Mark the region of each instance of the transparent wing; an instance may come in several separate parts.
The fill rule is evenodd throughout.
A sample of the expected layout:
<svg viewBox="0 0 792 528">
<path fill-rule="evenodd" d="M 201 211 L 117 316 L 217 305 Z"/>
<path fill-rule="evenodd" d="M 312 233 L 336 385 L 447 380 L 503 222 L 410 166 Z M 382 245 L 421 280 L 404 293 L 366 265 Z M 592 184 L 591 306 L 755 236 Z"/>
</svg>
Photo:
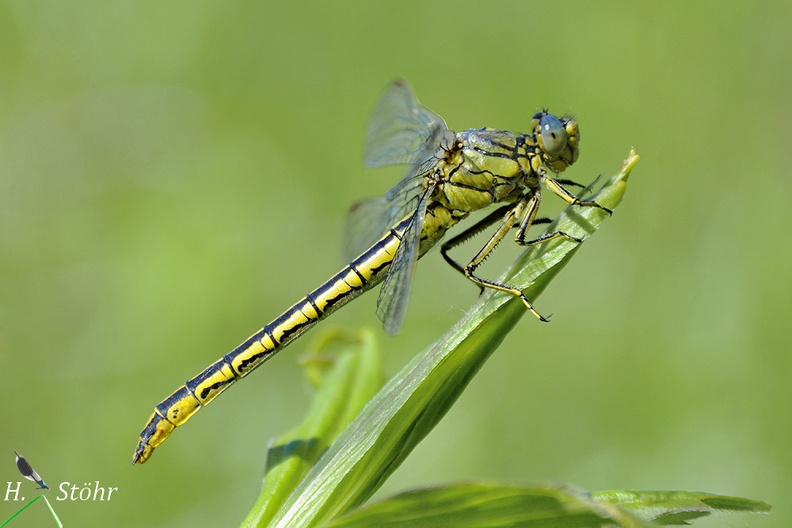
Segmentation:
<svg viewBox="0 0 792 528">
<path fill-rule="evenodd" d="M 412 279 L 420 248 L 420 236 L 423 226 L 428 199 L 434 188 L 429 188 L 423 195 L 406 229 L 379 293 L 377 304 L 377 314 L 383 323 L 384 330 L 391 335 L 397 334 L 400 329 L 405 316 L 412 283 Z"/>
<path fill-rule="evenodd" d="M 405 80 L 396 80 L 385 92 L 376 106 L 369 123 L 366 142 L 365 161 L 368 166 L 375 167 L 397 164 L 421 165 L 436 152 L 448 130 L 446 124 L 442 118 L 419 103 L 413 91 Z"/>
<path fill-rule="evenodd" d="M 409 180 L 403 180 L 398 186 L 391 189 L 385 196 L 365 199 L 354 204 L 348 214 L 344 235 L 343 257 L 345 262 L 351 261 L 369 248 L 378 240 L 392 227 L 416 209 L 420 201 L 422 190 L 421 185 L 424 175 L 417 175 Z"/>
<path fill-rule="evenodd" d="M 443 119 L 419 103 L 414 93 L 405 80 L 397 80 L 386 90 L 374 111 L 368 128 L 365 160 L 368 166 L 380 166 L 394 164 L 409 164 L 410 166 L 402 180 L 388 191 L 384 197 L 366 199 L 355 204 L 350 210 L 345 230 L 344 257 L 347 262 L 359 255 L 385 234 L 387 230 L 414 210 L 418 205 L 422 191 L 421 185 L 424 177 L 435 165 L 439 158 L 438 152 L 453 145 L 454 133 L 449 131 Z"/>
</svg>

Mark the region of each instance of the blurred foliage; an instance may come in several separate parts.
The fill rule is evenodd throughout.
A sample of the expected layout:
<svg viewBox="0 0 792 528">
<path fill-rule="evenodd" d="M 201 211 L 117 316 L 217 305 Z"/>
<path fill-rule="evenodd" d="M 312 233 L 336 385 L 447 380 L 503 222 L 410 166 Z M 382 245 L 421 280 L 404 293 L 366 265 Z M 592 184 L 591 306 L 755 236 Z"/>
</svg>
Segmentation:
<svg viewBox="0 0 792 528">
<path fill-rule="evenodd" d="M 49 484 L 95 482 L 120 488 L 109 503 L 53 502 L 65 525 L 83 525 L 98 518 L 113 526 L 234 526 L 256 498 L 268 439 L 295 426 L 308 402 L 295 360 L 304 345 L 297 344 L 222 397 L 139 469 L 129 466 L 136 436 L 155 403 L 337 270 L 344 211 L 358 198 L 383 192 L 401 176 L 399 170 L 365 170 L 360 162 L 366 117 L 383 88 L 397 75 L 409 79 L 421 99 L 456 130 L 484 126 L 521 130 L 538 107 L 576 114 L 582 129 L 582 157 L 567 176 L 583 183 L 616 170 L 631 144 L 641 153 L 641 176 L 615 217 L 551 285 L 536 308 L 556 315 L 548 326 L 525 319 L 478 375 L 455 408 L 385 485 L 382 493 L 465 478 L 562 481 L 588 488 L 698 489 L 765 500 L 777 506 L 772 515 L 747 519 L 751 527 L 788 526 L 792 518 L 785 491 L 792 487 L 792 422 L 791 247 L 782 231 L 792 220 L 790 197 L 792 58 L 786 3 L 657 2 L 644 4 L 504 2 L 298 3 L 277 2 L 0 2 L 0 397 L 0 452 L 9 454 L 0 476 L 15 481 L 12 449 L 22 450 Z M 432 253 L 422 260 L 403 334 L 383 342 L 389 374 L 444 332 L 476 298 L 476 291 Z M 377 327 L 373 295 L 367 295 L 322 324 Z M 482 271 L 495 277 L 519 251 L 505 243 Z M 549 195 L 542 206 L 549 217 L 562 208 Z"/>
</svg>

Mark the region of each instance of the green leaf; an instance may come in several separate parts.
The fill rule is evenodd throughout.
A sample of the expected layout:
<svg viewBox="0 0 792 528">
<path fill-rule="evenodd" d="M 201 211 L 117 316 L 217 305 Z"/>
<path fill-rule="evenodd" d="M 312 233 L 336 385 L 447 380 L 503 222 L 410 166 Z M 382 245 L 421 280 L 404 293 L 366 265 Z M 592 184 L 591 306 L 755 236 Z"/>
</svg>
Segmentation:
<svg viewBox="0 0 792 528">
<path fill-rule="evenodd" d="M 490 483 L 462 483 L 409 491 L 359 508 L 324 525 L 323 528 L 366 528 L 372 526 L 395 528 L 412 528 L 418 526 L 430 526 L 434 528 L 517 527 L 591 528 L 608 526 L 628 528 L 650 528 L 659 524 L 682 524 L 717 510 L 756 512 L 769 512 L 770 506 L 759 501 L 694 492 L 612 491 L 592 493 L 555 486 L 520 487 Z"/>
<path fill-rule="evenodd" d="M 38 495 L 24 505 L 1 524 L 0 523 L 0 528 L 7 526 L 11 521 L 19 515 L 30 506 L 42 497 L 44 495 Z"/>
<path fill-rule="evenodd" d="M 700 492 L 670 491 L 631 491 L 617 490 L 593 493 L 592 498 L 597 501 L 606 502 L 617 504 L 624 510 L 632 511 L 643 518 L 652 520 L 661 525 L 685 524 L 689 521 L 719 511 L 766 513 L 772 508 L 767 503 L 742 498 L 716 495 Z"/>
<path fill-rule="evenodd" d="M 312 526 L 334 519 L 365 502 L 447 412 L 482 365 L 526 311 L 521 300 L 507 294 L 484 294 L 457 324 L 426 351 L 415 356 L 371 401 L 330 447 L 273 517 L 272 526 Z M 506 282 L 525 289 L 527 297 L 534 300 L 579 248 L 580 244 L 563 239 L 557 239 L 531 248 L 520 257 L 507 275 Z M 560 230 L 584 240 L 597 229 L 608 213 L 597 208 L 570 206 L 547 230 Z M 633 151 L 619 174 L 609 179 L 592 199 L 613 210 L 623 198 L 629 173 L 639 158 Z"/>
<path fill-rule="evenodd" d="M 318 388 L 308 414 L 302 423 L 291 431 L 274 440 L 268 448 L 267 463 L 268 469 L 260 495 L 241 526 L 247 527 L 266 526 L 294 488 L 304 477 L 328 447 L 359 412 L 384 383 L 380 353 L 373 335 L 369 330 L 362 330 L 356 334 L 341 333 L 337 331 L 322 333 L 312 348 L 316 350 L 324 349 L 332 342 L 342 341 L 345 348 L 333 363 L 316 354 L 304 363 L 307 375 Z"/>
<path fill-rule="evenodd" d="M 413 528 L 419 526 L 430 526 L 434 528 L 496 528 L 500 527 L 521 528 L 595 528 L 606 527 L 652 528 L 652 524 L 615 509 L 604 507 L 590 500 L 587 494 L 559 487 L 522 487 L 506 486 L 487 483 L 465 483 L 410 491 L 360 508 L 325 525 L 325 528 L 366 528 L 374 526 L 392 528 Z"/>
</svg>

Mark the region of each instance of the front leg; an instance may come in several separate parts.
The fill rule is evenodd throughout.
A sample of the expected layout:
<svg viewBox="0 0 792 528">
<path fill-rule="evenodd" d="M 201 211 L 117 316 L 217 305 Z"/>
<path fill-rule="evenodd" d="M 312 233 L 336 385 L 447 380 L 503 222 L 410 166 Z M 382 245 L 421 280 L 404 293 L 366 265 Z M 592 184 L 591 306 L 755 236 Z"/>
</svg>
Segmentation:
<svg viewBox="0 0 792 528">
<path fill-rule="evenodd" d="M 483 289 L 487 288 L 505 292 L 520 298 L 531 313 L 541 321 L 546 322 L 550 320 L 536 311 L 531 303 L 521 290 L 498 282 L 478 277 L 475 273 L 477 269 L 497 246 L 508 232 L 515 224 L 518 218 L 533 218 L 538 207 L 539 197 L 535 194 L 528 199 L 524 198 L 508 211 L 503 218 L 496 231 L 463 270 L 466 277 Z"/>
<path fill-rule="evenodd" d="M 541 178 L 548 189 L 571 205 L 595 207 L 603 210 L 611 215 L 613 211 L 593 201 L 582 200 L 567 190 L 561 183 L 562 181 L 566 182 L 566 180 L 557 180 L 547 175 L 543 175 Z"/>
<path fill-rule="evenodd" d="M 525 237 L 528 229 L 533 225 L 540 223 L 549 223 L 545 220 L 538 221 L 535 219 L 541 199 L 541 195 L 538 189 L 529 200 L 524 214 L 519 226 L 515 239 L 516 243 L 523 246 L 530 246 L 540 244 L 558 238 L 565 238 L 574 242 L 581 242 L 583 240 L 561 231 L 557 231 L 544 234 L 532 240 L 526 240 Z"/>
</svg>

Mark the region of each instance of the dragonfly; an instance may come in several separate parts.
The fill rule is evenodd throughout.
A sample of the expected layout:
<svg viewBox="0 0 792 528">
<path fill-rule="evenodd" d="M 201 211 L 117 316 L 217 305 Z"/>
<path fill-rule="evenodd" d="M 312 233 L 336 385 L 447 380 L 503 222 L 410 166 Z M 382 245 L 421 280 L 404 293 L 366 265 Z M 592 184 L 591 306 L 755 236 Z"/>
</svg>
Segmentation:
<svg viewBox="0 0 792 528">
<path fill-rule="evenodd" d="M 28 461 L 24 457 L 14 450 L 16 457 L 16 464 L 19 471 L 25 478 L 35 482 L 39 487 L 35 489 L 41 489 L 46 490 L 50 489 L 49 487 L 32 467 Z"/>
<path fill-rule="evenodd" d="M 370 119 L 364 160 L 369 167 L 406 165 L 406 175 L 383 196 L 362 200 L 351 208 L 345 236 L 345 250 L 348 264 L 335 275 L 190 380 L 157 405 L 142 432 L 133 455 L 133 465 L 145 463 L 172 432 L 229 387 L 305 333 L 323 319 L 363 293 L 382 283 L 377 302 L 377 314 L 388 334 L 397 334 L 405 317 L 416 261 L 445 236 L 448 230 L 475 212 L 500 203 L 498 208 L 440 246 L 443 259 L 481 289 L 499 290 L 520 298 L 528 310 L 541 321 L 546 321 L 520 289 L 478 275 L 478 268 L 511 230 L 516 229 L 515 242 L 522 246 L 540 244 L 560 237 L 576 242 L 582 241 L 558 230 L 530 239 L 527 234 L 531 225 L 548 221 L 537 218 L 543 187 L 574 206 L 601 208 L 610 214 L 610 210 L 593 201 L 583 200 L 566 188 L 579 185 L 570 180 L 558 179 L 558 175 L 578 160 L 580 136 L 578 122 L 570 116 L 558 117 L 543 109 L 532 117 L 527 134 L 489 128 L 470 129 L 455 134 L 440 116 L 421 105 L 407 81 L 397 80 L 384 92 Z M 489 239 L 465 266 L 450 257 L 449 251 L 495 225 Z"/>
</svg>

